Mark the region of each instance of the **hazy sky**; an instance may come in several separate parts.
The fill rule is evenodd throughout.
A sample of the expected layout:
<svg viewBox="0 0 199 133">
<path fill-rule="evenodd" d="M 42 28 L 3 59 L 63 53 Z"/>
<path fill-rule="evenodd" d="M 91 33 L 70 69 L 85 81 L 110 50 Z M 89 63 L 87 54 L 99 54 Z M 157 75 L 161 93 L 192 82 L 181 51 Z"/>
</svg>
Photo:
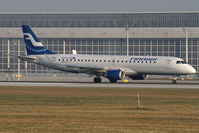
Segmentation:
<svg viewBox="0 0 199 133">
<path fill-rule="evenodd" d="M 199 0 L 0 0 L 0 12 L 145 12 L 168 11 L 199 11 Z"/>
</svg>

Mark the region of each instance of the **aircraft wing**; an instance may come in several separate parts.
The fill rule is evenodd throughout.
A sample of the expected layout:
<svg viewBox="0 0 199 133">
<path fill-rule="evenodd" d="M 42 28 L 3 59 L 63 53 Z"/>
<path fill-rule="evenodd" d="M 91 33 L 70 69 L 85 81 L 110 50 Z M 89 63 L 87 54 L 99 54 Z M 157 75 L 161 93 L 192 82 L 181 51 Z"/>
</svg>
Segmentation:
<svg viewBox="0 0 199 133">
<path fill-rule="evenodd" d="M 93 67 L 87 66 L 73 65 L 66 65 L 69 69 L 70 67 L 73 68 L 77 68 L 89 71 L 98 72 L 106 72 L 107 69 L 104 67 Z"/>
<path fill-rule="evenodd" d="M 136 74 L 138 73 L 133 70 L 128 68 L 118 67 L 95 67 L 85 66 L 71 65 L 67 65 L 67 67 L 75 68 L 80 69 L 87 71 L 89 72 L 87 73 L 104 73 L 108 71 L 109 70 L 119 70 L 119 69 L 125 72 L 126 73 L 132 74 Z"/>
</svg>

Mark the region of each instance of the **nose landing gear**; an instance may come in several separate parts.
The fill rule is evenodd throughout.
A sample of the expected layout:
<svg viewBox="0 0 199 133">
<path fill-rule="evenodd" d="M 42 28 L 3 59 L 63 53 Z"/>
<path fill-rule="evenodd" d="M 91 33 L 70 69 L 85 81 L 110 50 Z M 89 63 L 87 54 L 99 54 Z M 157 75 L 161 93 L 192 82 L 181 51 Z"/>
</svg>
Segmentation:
<svg viewBox="0 0 199 133">
<path fill-rule="evenodd" d="M 173 79 L 172 82 L 172 84 L 176 84 L 177 82 L 177 81 Z"/>
<path fill-rule="evenodd" d="M 177 77 L 173 77 L 172 82 L 172 84 L 176 84 L 177 82 Z"/>
</svg>

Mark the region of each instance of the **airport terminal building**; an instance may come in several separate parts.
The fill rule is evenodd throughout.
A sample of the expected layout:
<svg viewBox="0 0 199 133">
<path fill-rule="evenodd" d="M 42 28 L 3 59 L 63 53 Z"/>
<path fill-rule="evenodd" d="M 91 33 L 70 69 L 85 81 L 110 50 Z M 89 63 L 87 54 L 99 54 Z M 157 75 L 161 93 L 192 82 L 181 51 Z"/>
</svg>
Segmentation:
<svg viewBox="0 0 199 133">
<path fill-rule="evenodd" d="M 72 52 L 72 50 L 76 50 L 78 54 L 85 54 L 96 55 L 100 54 L 107 55 L 126 55 L 165 56 L 173 56 L 182 58 L 188 61 L 197 71 L 197 75 L 199 75 L 199 12 L 155 12 L 147 13 L 0 13 L 0 73 L 16 73 L 23 75 L 29 73 L 60 73 L 59 71 L 53 70 L 37 65 L 30 63 L 25 63 L 10 55 L 22 55 L 26 54 L 21 27 L 22 24 L 30 25 L 39 38 L 47 49 L 59 54 L 68 54 Z"/>
</svg>

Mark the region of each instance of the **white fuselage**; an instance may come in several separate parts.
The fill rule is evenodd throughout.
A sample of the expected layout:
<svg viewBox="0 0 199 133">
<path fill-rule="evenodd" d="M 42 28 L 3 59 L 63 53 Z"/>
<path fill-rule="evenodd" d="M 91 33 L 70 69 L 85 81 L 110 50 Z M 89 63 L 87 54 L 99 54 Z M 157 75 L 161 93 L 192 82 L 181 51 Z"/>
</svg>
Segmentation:
<svg viewBox="0 0 199 133">
<path fill-rule="evenodd" d="M 127 76 L 139 74 L 160 75 L 182 75 L 193 74 L 197 71 L 190 65 L 185 63 L 183 63 L 183 59 L 172 57 L 139 56 L 125 56 L 103 55 L 85 55 L 77 54 L 79 55 L 65 54 L 47 54 L 43 55 L 32 55 L 28 57 L 35 57 L 39 60 L 35 63 L 37 63 L 44 66 L 58 70 L 69 72 L 78 73 L 86 73 L 95 74 L 99 72 L 100 73 L 104 73 L 108 70 L 113 69 L 119 69 L 123 71 L 124 71 Z M 177 63 L 177 62 L 181 62 L 181 63 Z"/>
<path fill-rule="evenodd" d="M 28 25 L 22 25 L 22 29 L 24 37 L 24 41 L 26 46 L 26 49 L 28 56 L 16 56 L 23 60 L 33 62 L 50 68 L 67 72 L 78 73 L 83 73 L 92 74 L 96 76 L 94 79 L 94 83 L 101 83 L 101 76 L 107 77 L 111 83 L 115 83 L 118 80 L 122 80 L 126 75 L 132 79 L 137 80 L 141 80 L 146 79 L 147 75 L 182 75 L 193 74 L 197 71 L 191 66 L 179 58 L 173 57 L 166 57 L 144 56 L 126 56 L 104 55 L 83 55 L 77 54 L 79 55 L 71 54 L 56 54 L 46 49 L 31 29 Z M 171 82 L 176 83 L 175 79 L 175 82 Z"/>
</svg>

